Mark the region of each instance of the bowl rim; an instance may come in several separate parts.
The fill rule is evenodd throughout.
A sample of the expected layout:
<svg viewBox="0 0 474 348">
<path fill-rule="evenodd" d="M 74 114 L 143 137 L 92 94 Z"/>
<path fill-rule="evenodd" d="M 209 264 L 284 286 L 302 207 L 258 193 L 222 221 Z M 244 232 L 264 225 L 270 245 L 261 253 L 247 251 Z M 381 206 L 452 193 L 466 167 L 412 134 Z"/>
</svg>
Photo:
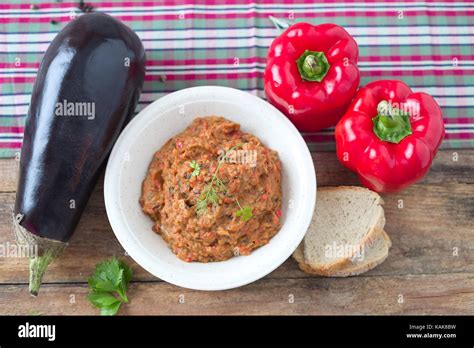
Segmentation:
<svg viewBox="0 0 474 348">
<path fill-rule="evenodd" d="M 139 265 L 153 275 L 166 282 L 188 289 L 213 291 L 230 289 L 246 285 L 264 277 L 276 269 L 288 259 L 301 242 L 311 222 L 316 202 L 316 189 L 317 185 L 316 172 L 310 151 L 300 133 L 287 117 L 271 104 L 252 94 L 234 88 L 219 86 L 199 86 L 182 89 L 163 96 L 149 104 L 132 119 L 121 132 L 110 154 L 105 171 L 104 186 L 104 199 L 108 220 L 116 237 L 128 255 Z M 307 198 L 309 205 L 302 215 L 300 229 L 302 230 L 294 241 L 293 245 L 288 245 L 287 252 L 281 252 L 278 258 L 268 267 L 264 268 L 259 272 L 254 273 L 249 276 L 220 285 L 212 284 L 190 284 L 169 276 L 164 272 L 158 272 L 153 266 L 153 261 L 140 252 L 140 246 L 131 238 L 127 238 L 127 234 L 131 233 L 122 215 L 117 213 L 114 201 L 119 196 L 112 187 L 113 177 L 112 173 L 121 168 L 120 157 L 121 149 L 128 149 L 127 142 L 137 130 L 140 124 L 148 120 L 151 116 L 144 118 L 151 110 L 161 104 L 166 104 L 171 99 L 180 97 L 185 98 L 188 94 L 196 91 L 209 94 L 216 93 L 234 93 L 238 97 L 246 98 L 250 101 L 268 109 L 283 122 L 298 144 L 298 151 L 303 151 L 304 162 L 312 164 L 303 166 L 309 178 L 309 186 L 305 188 L 309 194 Z M 169 137 L 176 135 L 171 133 Z"/>
</svg>

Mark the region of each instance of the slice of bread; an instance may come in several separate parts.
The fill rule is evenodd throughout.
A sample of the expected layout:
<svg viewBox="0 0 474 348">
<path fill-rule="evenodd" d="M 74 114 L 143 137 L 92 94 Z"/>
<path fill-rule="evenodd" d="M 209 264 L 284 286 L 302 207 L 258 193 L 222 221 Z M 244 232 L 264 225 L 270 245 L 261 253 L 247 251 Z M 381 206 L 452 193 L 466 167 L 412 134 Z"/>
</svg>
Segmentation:
<svg viewBox="0 0 474 348">
<path fill-rule="evenodd" d="M 383 229 L 377 238 L 371 246 L 367 245 L 364 247 L 363 258 L 352 261 L 339 269 L 333 270 L 330 274 L 331 277 L 344 277 L 358 275 L 366 272 L 374 268 L 383 262 L 387 257 L 392 244 L 388 235 Z"/>
<path fill-rule="evenodd" d="M 313 268 L 304 262 L 303 245 L 302 243 L 295 251 L 293 255 L 300 268 L 307 273 L 330 277 L 344 277 L 358 275 L 368 271 L 374 268 L 383 262 L 387 258 L 389 250 L 391 246 L 391 240 L 385 231 L 382 230 L 375 234 L 378 235 L 371 245 L 367 244 L 364 248 L 360 258 L 355 258 L 347 264 L 341 265 L 332 269 L 326 269 L 322 270 Z"/>
<path fill-rule="evenodd" d="M 359 187 L 342 186 L 334 187 L 318 188 L 317 202 L 312 222 L 303 241 L 294 253 L 294 257 L 304 271 L 311 273 L 329 276 L 340 276 L 358 274 L 374 267 L 383 261 L 386 257 L 391 243 L 383 229 L 385 222 L 384 212 L 382 207 L 383 201 L 378 194 L 367 189 Z M 362 252 L 366 253 L 364 259 L 359 262 L 357 258 Z"/>
<path fill-rule="evenodd" d="M 351 248 L 355 251 L 360 247 L 373 240 L 374 233 L 379 229 L 383 229 L 385 223 L 384 212 L 382 207 L 383 201 L 378 194 L 362 187 L 342 186 L 338 187 L 327 187 L 319 188 L 317 194 L 317 201 L 312 221 L 304 239 L 304 257 L 307 264 L 314 268 L 331 268 L 347 262 L 353 255 Z M 339 256 L 337 252 L 331 252 L 335 249 L 344 248 L 346 257 Z"/>
</svg>

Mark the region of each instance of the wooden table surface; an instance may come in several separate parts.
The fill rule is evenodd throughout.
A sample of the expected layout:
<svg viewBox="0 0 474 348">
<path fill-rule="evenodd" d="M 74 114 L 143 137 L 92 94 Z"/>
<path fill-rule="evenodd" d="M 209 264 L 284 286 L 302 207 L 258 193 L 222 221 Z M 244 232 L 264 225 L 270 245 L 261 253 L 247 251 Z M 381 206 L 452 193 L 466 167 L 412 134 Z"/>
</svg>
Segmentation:
<svg viewBox="0 0 474 348">
<path fill-rule="evenodd" d="M 429 173 L 422 182 L 398 194 L 385 195 L 386 229 L 392 240 L 393 246 L 386 261 L 374 270 L 359 276 L 346 278 L 323 278 L 306 274 L 298 269 L 296 262 L 291 258 L 269 275 L 249 285 L 236 289 L 217 292 L 208 292 L 187 290 L 164 282 L 148 273 L 127 257 L 112 231 L 105 212 L 102 179 L 98 183 L 78 227 L 64 255 L 50 266 L 38 298 L 28 295 L 28 263 L 26 259 L 12 257 L 0 258 L 0 314 L 23 314 L 27 315 L 50 314 L 99 314 L 85 299 L 88 289 L 86 280 L 98 262 L 113 255 L 123 258 L 133 266 L 134 275 L 129 292 L 130 304 L 122 306 L 120 314 L 172 315 L 185 314 L 426 314 L 474 314 L 474 150 L 444 150 L 438 154 Z M 13 159 L 1 159 L 0 167 L 0 244 L 14 243 L 11 220 L 16 188 L 18 162 Z M 313 153 L 319 186 L 358 185 L 356 177 L 339 164 L 333 152 Z"/>
</svg>

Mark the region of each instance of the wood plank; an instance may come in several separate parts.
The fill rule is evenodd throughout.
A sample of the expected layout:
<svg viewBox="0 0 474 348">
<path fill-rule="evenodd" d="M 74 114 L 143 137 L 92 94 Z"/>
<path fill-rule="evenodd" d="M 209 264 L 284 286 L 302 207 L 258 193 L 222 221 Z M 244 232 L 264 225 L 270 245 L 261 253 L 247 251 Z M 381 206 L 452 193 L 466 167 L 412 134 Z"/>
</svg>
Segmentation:
<svg viewBox="0 0 474 348">
<path fill-rule="evenodd" d="M 245 315 L 293 315 L 318 315 L 393 314 L 472 314 L 474 310 L 474 275 L 458 274 L 404 276 L 359 277 L 335 279 L 319 278 L 291 279 L 264 279 L 244 287 L 220 292 L 203 292 L 182 289 L 163 282 L 133 283 L 129 292 L 130 304 L 123 307 L 119 314 L 140 315 Z M 85 298 L 87 291 L 86 285 L 65 285 L 45 285 L 39 297 L 33 298 L 28 295 L 26 285 L 0 286 L 0 314 L 16 314 L 73 315 L 98 314 L 97 310 L 91 307 Z"/>
<path fill-rule="evenodd" d="M 466 184 L 447 184 L 442 186 L 436 185 L 415 185 L 398 194 L 385 196 L 386 229 L 394 242 L 387 261 L 368 274 L 373 275 L 389 275 L 428 274 L 457 272 L 474 273 L 474 185 Z M 107 219 L 101 191 L 97 189 L 93 194 L 79 225 L 65 253 L 58 261 L 53 263 L 46 275 L 44 281 L 57 283 L 74 282 L 84 282 L 99 261 L 112 255 L 123 257 L 124 251 L 112 231 Z M 21 258 L 0 258 L 0 283 L 23 284 L 27 282 L 28 276 L 27 260 Z M 13 243 L 11 216 L 15 193 L 0 193 L 0 245 L 8 242 Z M 313 277 L 300 271 L 294 261 L 291 258 L 266 278 L 296 278 Z M 131 263 L 135 271 L 134 280 L 157 280 L 127 257 L 126 261 Z M 399 203 L 403 201 L 403 208 L 399 208 Z"/>
<path fill-rule="evenodd" d="M 14 158 L 8 159 L 0 159 L 0 192 L 12 192 L 16 191 L 18 173 L 19 161 Z"/>
<path fill-rule="evenodd" d="M 474 183 L 474 175 L 472 175 L 474 168 L 474 149 L 465 149 L 461 150 L 440 150 L 435 159 L 428 175 L 423 179 L 422 183 L 433 184 L 439 184 L 459 182 L 460 183 Z M 316 152 L 311 154 L 316 167 L 318 184 L 322 186 L 345 185 L 351 185 L 358 184 L 357 176 L 340 164 L 334 152 Z M 14 159 L 0 159 L 0 192 L 12 192 L 16 191 L 18 167 L 19 162 Z"/>
</svg>

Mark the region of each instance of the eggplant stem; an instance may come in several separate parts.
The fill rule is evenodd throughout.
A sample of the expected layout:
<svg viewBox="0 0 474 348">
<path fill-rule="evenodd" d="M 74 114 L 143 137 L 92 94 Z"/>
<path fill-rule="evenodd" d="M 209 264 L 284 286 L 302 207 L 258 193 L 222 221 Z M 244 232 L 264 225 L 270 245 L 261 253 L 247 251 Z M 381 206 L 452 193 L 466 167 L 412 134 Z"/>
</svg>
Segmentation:
<svg viewBox="0 0 474 348">
<path fill-rule="evenodd" d="M 51 249 L 44 251 L 43 255 L 34 257 L 30 257 L 30 284 L 29 291 L 30 289 L 30 294 L 34 296 L 38 296 L 38 292 L 41 285 L 41 281 L 43 280 L 43 276 L 45 271 L 48 266 L 56 257 Z"/>
<path fill-rule="evenodd" d="M 32 233 L 20 224 L 24 216 L 23 214 L 14 214 L 13 216 L 14 232 L 18 245 L 20 245 L 28 247 L 29 256 L 29 268 L 30 272 L 29 285 L 29 290 L 31 295 L 36 296 L 38 295 L 39 290 L 43 276 L 49 264 L 55 259 L 60 256 L 67 245 L 67 243 L 60 241 L 42 237 Z"/>
</svg>

